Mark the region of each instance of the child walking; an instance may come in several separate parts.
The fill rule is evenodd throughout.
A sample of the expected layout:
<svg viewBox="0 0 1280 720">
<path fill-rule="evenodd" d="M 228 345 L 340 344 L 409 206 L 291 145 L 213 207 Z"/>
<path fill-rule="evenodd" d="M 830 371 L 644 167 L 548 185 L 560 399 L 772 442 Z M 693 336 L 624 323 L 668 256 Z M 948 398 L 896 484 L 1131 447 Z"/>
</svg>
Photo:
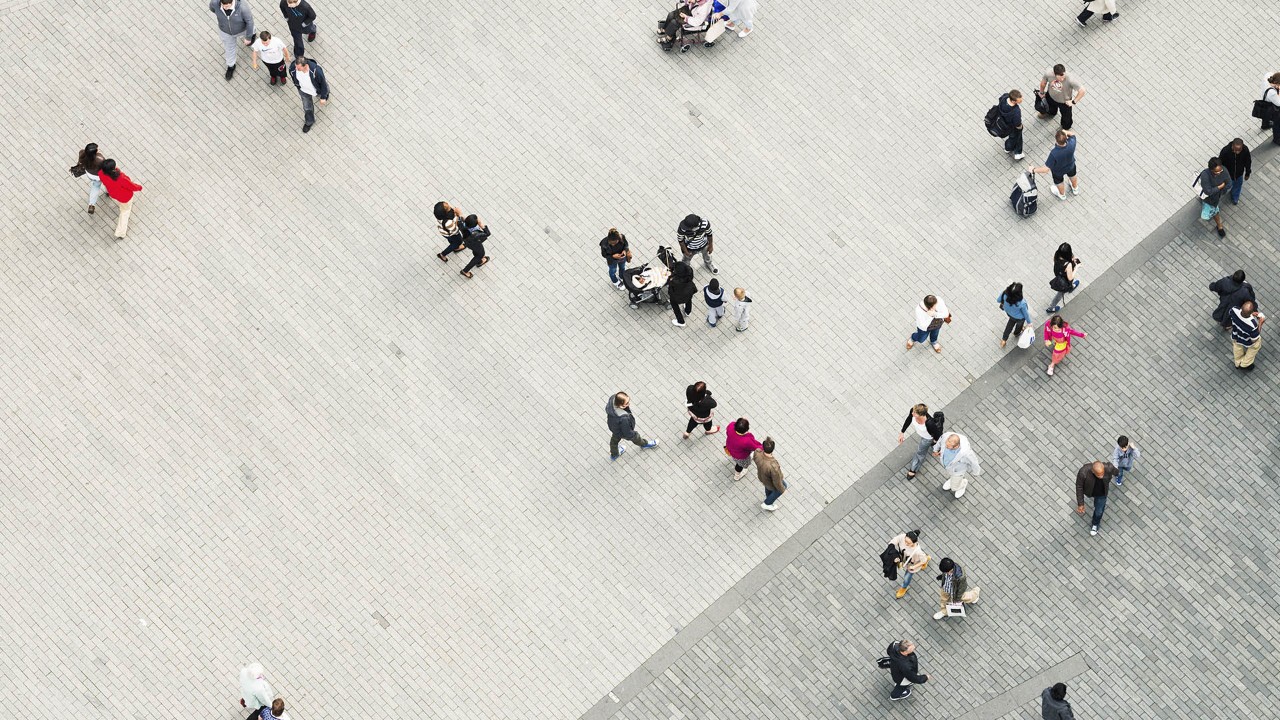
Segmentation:
<svg viewBox="0 0 1280 720">
<path fill-rule="evenodd" d="M 734 312 L 736 323 L 736 330 L 739 332 L 747 331 L 749 324 L 749 318 L 752 299 L 747 296 L 744 288 L 739 287 L 734 289 L 734 296 L 736 300 L 734 307 Z"/>
<path fill-rule="evenodd" d="M 1047 370 L 1048 375 L 1053 376 L 1055 367 L 1070 353 L 1072 337 L 1086 338 L 1087 334 L 1074 329 L 1059 315 L 1055 314 L 1045 323 L 1044 330 L 1045 345 L 1052 348 L 1052 354 Z"/>
<path fill-rule="evenodd" d="M 1125 473 L 1132 470 L 1134 463 L 1142 456 L 1136 445 L 1132 444 L 1127 436 L 1121 435 L 1117 440 L 1112 457 L 1112 463 L 1116 468 L 1115 485 L 1122 486 Z"/>
<path fill-rule="evenodd" d="M 704 288 L 703 292 L 704 296 L 704 300 L 707 306 L 707 314 L 706 318 L 709 326 L 716 327 L 719 319 L 723 317 L 725 313 L 724 302 L 724 294 L 717 279 L 712 279 Z"/>
<path fill-rule="evenodd" d="M 286 84 L 286 64 L 290 60 L 287 48 L 282 40 L 274 37 L 268 31 L 262 31 L 252 45 L 252 68 L 257 70 L 259 57 L 266 64 L 269 70 L 270 79 L 269 84 L 274 86 L 278 84 L 282 86 Z"/>
</svg>

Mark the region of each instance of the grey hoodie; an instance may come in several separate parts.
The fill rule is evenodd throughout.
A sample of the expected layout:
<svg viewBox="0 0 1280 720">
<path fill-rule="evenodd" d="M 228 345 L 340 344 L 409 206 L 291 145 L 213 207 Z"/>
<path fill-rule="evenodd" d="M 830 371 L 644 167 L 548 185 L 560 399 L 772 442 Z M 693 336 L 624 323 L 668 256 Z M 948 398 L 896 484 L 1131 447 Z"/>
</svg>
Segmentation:
<svg viewBox="0 0 1280 720">
<path fill-rule="evenodd" d="M 1074 715 L 1069 702 L 1065 700 L 1057 700 L 1053 698 L 1051 692 L 1053 688 L 1049 687 L 1044 689 L 1042 693 L 1042 720 L 1074 720 Z"/>
<path fill-rule="evenodd" d="M 251 38 L 254 34 L 254 22 L 251 11 L 245 0 L 235 0 L 232 11 L 229 17 L 221 8 L 221 0 L 210 0 L 209 8 L 216 18 L 220 31 L 229 35 L 238 35 L 245 32 L 247 38 Z"/>
<path fill-rule="evenodd" d="M 629 437 L 635 433 L 635 422 L 634 417 L 629 408 L 617 408 L 614 404 L 614 396 L 609 396 L 606 407 L 606 414 L 608 426 L 614 436 Z"/>
</svg>

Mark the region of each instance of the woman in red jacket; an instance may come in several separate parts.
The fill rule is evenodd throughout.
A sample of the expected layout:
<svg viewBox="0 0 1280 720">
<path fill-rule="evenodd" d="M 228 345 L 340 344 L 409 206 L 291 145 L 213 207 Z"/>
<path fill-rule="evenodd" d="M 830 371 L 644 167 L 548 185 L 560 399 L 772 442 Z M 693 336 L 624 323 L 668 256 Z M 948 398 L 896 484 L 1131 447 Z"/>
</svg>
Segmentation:
<svg viewBox="0 0 1280 720">
<path fill-rule="evenodd" d="M 126 235 L 131 210 L 135 192 L 143 190 L 142 186 L 135 183 L 125 174 L 119 170 L 114 159 L 107 159 L 102 162 L 98 175 L 109 196 L 120 204 L 120 212 L 115 234 L 116 239 L 123 239 Z"/>
</svg>

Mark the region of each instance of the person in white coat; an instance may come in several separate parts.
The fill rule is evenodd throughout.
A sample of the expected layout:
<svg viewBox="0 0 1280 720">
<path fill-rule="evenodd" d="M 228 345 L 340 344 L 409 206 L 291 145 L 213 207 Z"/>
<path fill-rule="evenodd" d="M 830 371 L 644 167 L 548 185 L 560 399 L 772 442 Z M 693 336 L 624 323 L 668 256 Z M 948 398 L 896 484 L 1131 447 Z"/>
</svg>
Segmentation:
<svg viewBox="0 0 1280 720">
<path fill-rule="evenodd" d="M 965 494 L 970 479 L 981 474 L 980 461 L 973 451 L 967 438 L 955 432 L 945 432 L 934 447 L 934 455 L 940 459 L 948 478 L 942 487 L 943 491 L 952 491 L 957 499 Z"/>
<path fill-rule="evenodd" d="M 253 663 L 241 669 L 240 674 L 241 696 L 240 705 L 257 713 L 262 707 L 270 707 L 275 699 L 275 693 L 265 678 L 265 674 L 262 665 L 258 663 Z"/>
<path fill-rule="evenodd" d="M 753 22 L 757 4 L 757 0 L 727 0 L 724 14 L 728 19 L 727 30 L 737 31 L 739 38 L 746 38 L 753 30 Z"/>
</svg>

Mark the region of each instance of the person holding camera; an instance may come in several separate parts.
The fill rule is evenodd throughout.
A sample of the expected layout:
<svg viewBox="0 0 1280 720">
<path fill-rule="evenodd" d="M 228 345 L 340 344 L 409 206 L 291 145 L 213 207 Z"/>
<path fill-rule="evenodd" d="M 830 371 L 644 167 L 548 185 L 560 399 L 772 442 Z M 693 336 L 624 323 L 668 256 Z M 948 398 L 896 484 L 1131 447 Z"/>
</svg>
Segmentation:
<svg viewBox="0 0 1280 720">
<path fill-rule="evenodd" d="M 1072 292 L 1079 286 L 1080 282 L 1075 276 L 1078 266 L 1083 263 L 1079 258 L 1074 256 L 1070 243 L 1062 243 L 1054 254 L 1053 267 L 1053 277 L 1049 284 L 1050 288 L 1055 291 L 1051 304 L 1045 311 L 1050 314 L 1060 311 L 1066 295 Z"/>
</svg>

